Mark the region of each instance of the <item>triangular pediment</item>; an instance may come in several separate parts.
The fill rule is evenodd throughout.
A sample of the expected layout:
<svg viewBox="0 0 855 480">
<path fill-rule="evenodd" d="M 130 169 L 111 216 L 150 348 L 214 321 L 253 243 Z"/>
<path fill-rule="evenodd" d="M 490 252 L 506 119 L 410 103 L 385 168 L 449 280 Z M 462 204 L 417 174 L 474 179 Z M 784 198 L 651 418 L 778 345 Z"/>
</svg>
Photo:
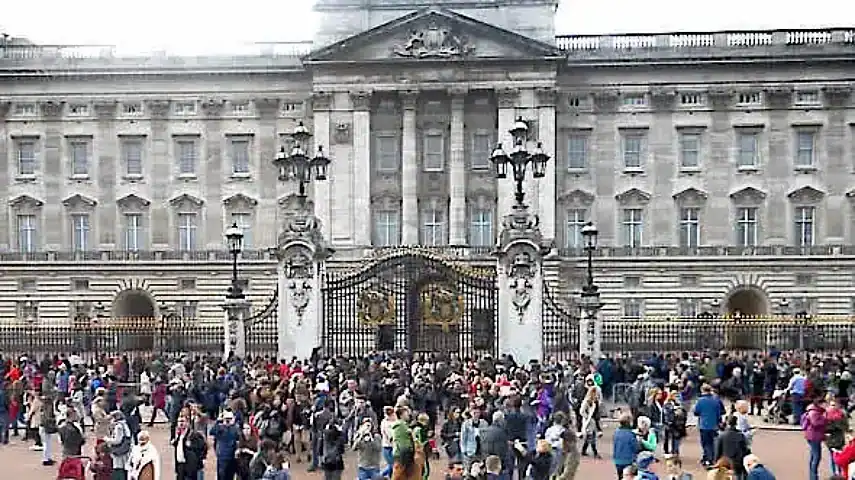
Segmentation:
<svg viewBox="0 0 855 480">
<path fill-rule="evenodd" d="M 641 204 L 646 203 L 650 201 L 651 195 L 647 192 L 634 187 L 616 195 L 615 198 L 620 204 L 632 204 L 630 203 Z"/>
<path fill-rule="evenodd" d="M 97 202 L 96 200 L 80 194 L 75 194 L 62 201 L 62 203 L 65 207 L 72 208 L 91 208 L 96 206 Z"/>
<path fill-rule="evenodd" d="M 754 187 L 748 186 L 737 190 L 731 193 L 730 197 L 734 202 L 741 203 L 761 203 L 766 197 L 766 193 Z"/>
<path fill-rule="evenodd" d="M 223 200 L 223 204 L 231 208 L 252 208 L 259 204 L 257 200 L 242 193 L 237 193 L 228 197 Z"/>
<path fill-rule="evenodd" d="M 129 194 L 121 198 L 116 201 L 117 206 L 123 209 L 139 209 L 144 208 L 149 206 L 151 202 L 150 201 L 135 194 Z"/>
<path fill-rule="evenodd" d="M 13 208 L 38 208 L 44 205 L 43 201 L 37 199 L 33 197 L 26 195 L 20 195 L 9 201 L 9 205 Z"/>
<path fill-rule="evenodd" d="M 580 189 L 575 189 L 558 196 L 557 199 L 559 203 L 576 206 L 586 206 L 590 205 L 594 202 L 595 198 L 594 194 L 588 192 Z"/>
<path fill-rule="evenodd" d="M 170 205 L 177 208 L 186 207 L 196 208 L 200 208 L 204 205 L 204 201 L 192 195 L 186 193 L 182 193 L 169 201 Z"/>
<path fill-rule="evenodd" d="M 686 204 L 695 204 L 704 202 L 708 196 L 704 191 L 694 187 L 688 187 L 676 193 L 672 197 L 676 202 Z"/>
<path fill-rule="evenodd" d="M 312 52 L 303 61 L 307 63 L 379 61 L 427 61 L 434 60 L 447 61 L 471 59 L 542 58 L 562 58 L 563 54 L 557 47 L 443 8 L 432 7 L 416 11 Z"/>
<path fill-rule="evenodd" d="M 826 194 L 822 191 L 809 185 L 806 185 L 789 192 L 787 196 L 792 201 L 798 203 L 814 203 L 820 201 Z"/>
</svg>

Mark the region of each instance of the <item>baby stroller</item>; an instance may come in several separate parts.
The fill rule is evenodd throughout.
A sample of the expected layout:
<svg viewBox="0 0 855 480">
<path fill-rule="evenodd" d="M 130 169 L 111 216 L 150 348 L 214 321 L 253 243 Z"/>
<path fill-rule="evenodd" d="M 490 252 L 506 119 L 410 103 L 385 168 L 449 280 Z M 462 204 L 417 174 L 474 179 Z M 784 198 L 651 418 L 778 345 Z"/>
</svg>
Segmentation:
<svg viewBox="0 0 855 480">
<path fill-rule="evenodd" d="M 57 476 L 57 480 L 86 480 L 86 473 L 88 469 L 88 465 L 90 460 L 88 456 L 80 456 L 78 457 L 67 457 L 60 462 Z"/>
<path fill-rule="evenodd" d="M 779 389 L 773 392 L 770 406 L 767 411 L 764 421 L 771 424 L 784 424 L 788 423 L 788 418 L 792 413 L 792 406 L 787 390 Z"/>
</svg>

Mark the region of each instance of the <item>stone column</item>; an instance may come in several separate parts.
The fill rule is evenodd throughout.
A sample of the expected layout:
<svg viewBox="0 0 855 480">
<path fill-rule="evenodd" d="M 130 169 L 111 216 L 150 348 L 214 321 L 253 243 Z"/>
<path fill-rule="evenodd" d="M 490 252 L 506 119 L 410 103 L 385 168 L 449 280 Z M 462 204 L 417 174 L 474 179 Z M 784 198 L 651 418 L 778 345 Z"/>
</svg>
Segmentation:
<svg viewBox="0 0 855 480">
<path fill-rule="evenodd" d="M 45 123 L 44 153 L 41 159 L 42 174 L 45 194 L 42 223 L 45 227 L 44 234 L 41 238 L 46 251 L 57 251 L 70 248 L 70 238 L 64 238 L 63 233 L 65 221 L 63 209 L 61 204 L 67 178 L 67 173 L 64 169 L 64 161 L 62 154 L 63 133 L 62 128 L 62 118 L 63 102 L 55 101 L 46 101 L 40 105 L 42 118 Z"/>
<path fill-rule="evenodd" d="M 244 298 L 227 298 L 223 306 L 225 313 L 225 319 L 224 330 L 225 334 L 224 345 L 224 353 L 223 358 L 227 359 L 232 352 L 237 358 L 244 358 L 246 355 L 246 326 L 242 323 L 249 313 L 250 303 Z"/>
<path fill-rule="evenodd" d="M 503 229 L 500 234 L 497 266 L 499 290 L 499 354 L 511 354 L 519 362 L 525 363 L 532 359 L 542 360 L 544 354 L 542 328 L 542 318 L 544 287 L 543 268 L 543 257 L 550 249 L 539 228 L 536 218 L 525 205 L 514 205 L 512 212 L 505 216 Z"/>
<path fill-rule="evenodd" d="M 402 245 L 419 245 L 418 182 L 418 175 L 419 171 L 417 156 L 416 108 L 417 106 L 418 92 L 408 91 L 400 93 L 403 107 L 402 144 L 402 237 Z"/>
<path fill-rule="evenodd" d="M 556 116 L 556 101 L 557 91 L 553 88 L 543 88 L 536 91 L 538 102 L 538 139 L 542 144 L 543 151 L 551 157 L 546 166 L 544 178 L 534 182 L 537 186 L 537 212 L 539 216 L 541 232 L 546 240 L 554 240 L 555 236 L 556 210 Z"/>
<path fill-rule="evenodd" d="M 150 218 L 151 246 L 152 250 L 170 248 L 170 212 L 168 208 L 170 185 L 175 175 L 175 163 L 170 160 L 169 152 L 171 139 L 169 133 L 168 116 L 170 105 L 168 100 L 153 100 L 146 103 L 146 111 L 150 115 L 151 129 L 151 195 Z"/>
<path fill-rule="evenodd" d="M 371 206 L 370 202 L 371 160 L 371 129 L 370 112 L 371 98 L 368 92 L 358 92 L 351 95 L 351 99 L 354 111 L 353 116 L 353 144 L 352 187 L 354 208 L 353 235 L 355 244 L 359 246 L 367 246 L 371 244 Z M 327 138 L 329 138 L 329 129 L 327 125 Z"/>
<path fill-rule="evenodd" d="M 465 151 L 465 137 L 464 130 L 466 89 L 452 89 L 449 93 L 451 97 L 450 153 L 449 180 L 450 201 L 449 206 L 449 244 L 454 245 L 467 245 L 466 204 L 466 174 Z"/>
<path fill-rule="evenodd" d="M 225 161 L 230 161 L 229 154 L 223 151 L 224 144 L 222 118 L 225 101 L 220 99 L 212 99 L 202 103 L 202 110 L 205 116 L 203 140 L 205 157 L 201 162 L 199 176 L 204 183 L 203 192 L 205 202 L 201 232 L 203 236 L 196 240 L 210 250 L 215 250 L 223 246 L 223 233 L 226 227 L 223 216 L 222 199 L 222 187 L 227 178 L 231 176 L 230 166 L 224 166 Z"/>
<path fill-rule="evenodd" d="M 97 171 L 98 198 L 97 221 L 97 233 L 99 237 L 97 241 L 99 250 L 114 250 L 117 243 L 117 225 L 122 225 L 117 220 L 116 194 L 117 170 L 121 168 L 120 147 L 113 127 L 118 103 L 114 101 L 95 102 L 94 108 L 98 118 L 97 159 Z"/>
<path fill-rule="evenodd" d="M 504 89 L 496 92 L 498 103 L 498 141 L 508 154 L 513 149 L 513 139 L 509 132 L 514 123 L 517 103 L 519 99 L 519 90 L 515 89 Z M 514 203 L 514 195 L 515 185 L 509 167 L 507 179 L 497 179 L 497 216 L 500 217 L 511 213 L 511 208 Z"/>
<path fill-rule="evenodd" d="M 314 118 L 313 122 L 314 130 L 314 148 L 311 155 L 316 155 L 318 151 L 318 146 L 322 146 L 324 150 L 324 155 L 335 161 L 331 156 L 330 112 L 332 101 L 332 95 L 324 93 L 315 93 L 312 98 L 312 107 Z M 328 169 L 330 177 L 327 181 L 314 182 L 314 213 L 320 222 L 321 229 L 325 238 L 332 238 L 331 221 L 332 203 L 330 183 L 332 182 L 332 169 Z M 342 162 L 345 159 L 337 159 Z"/>
<path fill-rule="evenodd" d="M 278 359 L 287 358 L 294 356 L 301 360 L 309 359 L 314 349 L 321 346 L 321 340 L 323 316 L 322 293 L 322 281 L 325 269 L 324 265 L 326 260 L 332 253 L 323 236 L 319 221 L 312 211 L 305 207 L 292 213 L 285 219 L 285 225 L 279 238 L 276 253 L 279 260 L 278 275 L 278 299 L 279 303 L 277 329 Z"/>
<path fill-rule="evenodd" d="M 8 208 L 4 208 L 0 213 L 0 231 L 9 232 L 0 238 L 0 251 L 10 251 L 17 243 L 14 238 L 17 234 L 17 227 L 10 216 L 10 212 Z M 0 102 L 0 158 L 5 159 L 11 158 L 9 152 L 9 138 L 6 121 L 6 117 L 11 107 L 11 102 Z M 0 198 L 9 198 L 9 187 L 12 183 L 11 180 L 17 174 L 16 170 L 10 168 L 10 162 L 3 160 L 0 164 Z"/>
</svg>

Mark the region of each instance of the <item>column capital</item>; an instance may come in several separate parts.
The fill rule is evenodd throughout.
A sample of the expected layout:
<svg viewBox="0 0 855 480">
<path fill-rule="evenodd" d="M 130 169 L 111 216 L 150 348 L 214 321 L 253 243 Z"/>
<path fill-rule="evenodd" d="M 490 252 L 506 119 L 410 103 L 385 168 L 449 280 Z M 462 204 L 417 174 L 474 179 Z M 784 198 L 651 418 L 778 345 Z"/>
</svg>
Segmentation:
<svg viewBox="0 0 855 480">
<path fill-rule="evenodd" d="M 416 109 L 417 103 L 419 96 L 420 91 L 416 90 L 406 90 L 402 91 L 399 91 L 398 94 L 401 100 L 403 108 L 406 110 L 412 110 Z"/>
<path fill-rule="evenodd" d="M 63 110 L 64 102 L 57 100 L 49 100 L 41 103 L 41 112 L 44 117 L 51 118 L 57 118 L 61 116 Z"/>
<path fill-rule="evenodd" d="M 115 115 L 117 110 L 118 102 L 114 100 L 97 100 L 93 104 L 94 109 L 99 119 L 112 119 Z"/>
<path fill-rule="evenodd" d="M 558 89 L 552 86 L 548 87 L 540 87 L 535 90 L 535 92 L 538 102 L 538 107 L 555 107 L 557 103 L 558 95 Z"/>
<path fill-rule="evenodd" d="M 358 91 L 354 92 L 350 92 L 351 102 L 352 102 L 353 110 L 358 111 L 370 111 L 370 106 L 372 93 L 367 91 Z"/>
<path fill-rule="evenodd" d="M 498 101 L 498 108 L 515 108 L 517 104 L 520 94 L 520 90 L 516 88 L 502 88 L 496 90 L 496 93 Z"/>
<path fill-rule="evenodd" d="M 313 92 L 311 97 L 312 107 L 313 111 L 327 111 L 331 109 L 333 102 L 333 94 L 326 92 Z"/>
<path fill-rule="evenodd" d="M 169 112 L 170 104 L 169 100 L 157 99 L 155 100 L 150 100 L 146 102 L 146 111 L 149 112 L 152 117 L 163 118 L 167 116 Z"/>
</svg>

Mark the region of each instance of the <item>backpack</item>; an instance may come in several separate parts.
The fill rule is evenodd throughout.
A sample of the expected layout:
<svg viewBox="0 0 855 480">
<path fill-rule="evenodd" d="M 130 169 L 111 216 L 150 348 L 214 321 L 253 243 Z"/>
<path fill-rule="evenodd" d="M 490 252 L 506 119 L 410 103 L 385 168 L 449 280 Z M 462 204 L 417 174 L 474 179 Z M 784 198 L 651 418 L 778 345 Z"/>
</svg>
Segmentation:
<svg viewBox="0 0 855 480">
<path fill-rule="evenodd" d="M 263 436 L 274 439 L 278 439 L 282 436 L 282 432 L 281 423 L 277 416 L 268 420 L 265 428 L 264 429 Z"/>
<path fill-rule="evenodd" d="M 129 454 L 131 449 L 131 439 L 129 429 L 126 427 L 124 427 L 121 441 L 118 445 L 111 447 L 110 452 L 113 455 L 119 457 L 124 456 Z"/>
</svg>

